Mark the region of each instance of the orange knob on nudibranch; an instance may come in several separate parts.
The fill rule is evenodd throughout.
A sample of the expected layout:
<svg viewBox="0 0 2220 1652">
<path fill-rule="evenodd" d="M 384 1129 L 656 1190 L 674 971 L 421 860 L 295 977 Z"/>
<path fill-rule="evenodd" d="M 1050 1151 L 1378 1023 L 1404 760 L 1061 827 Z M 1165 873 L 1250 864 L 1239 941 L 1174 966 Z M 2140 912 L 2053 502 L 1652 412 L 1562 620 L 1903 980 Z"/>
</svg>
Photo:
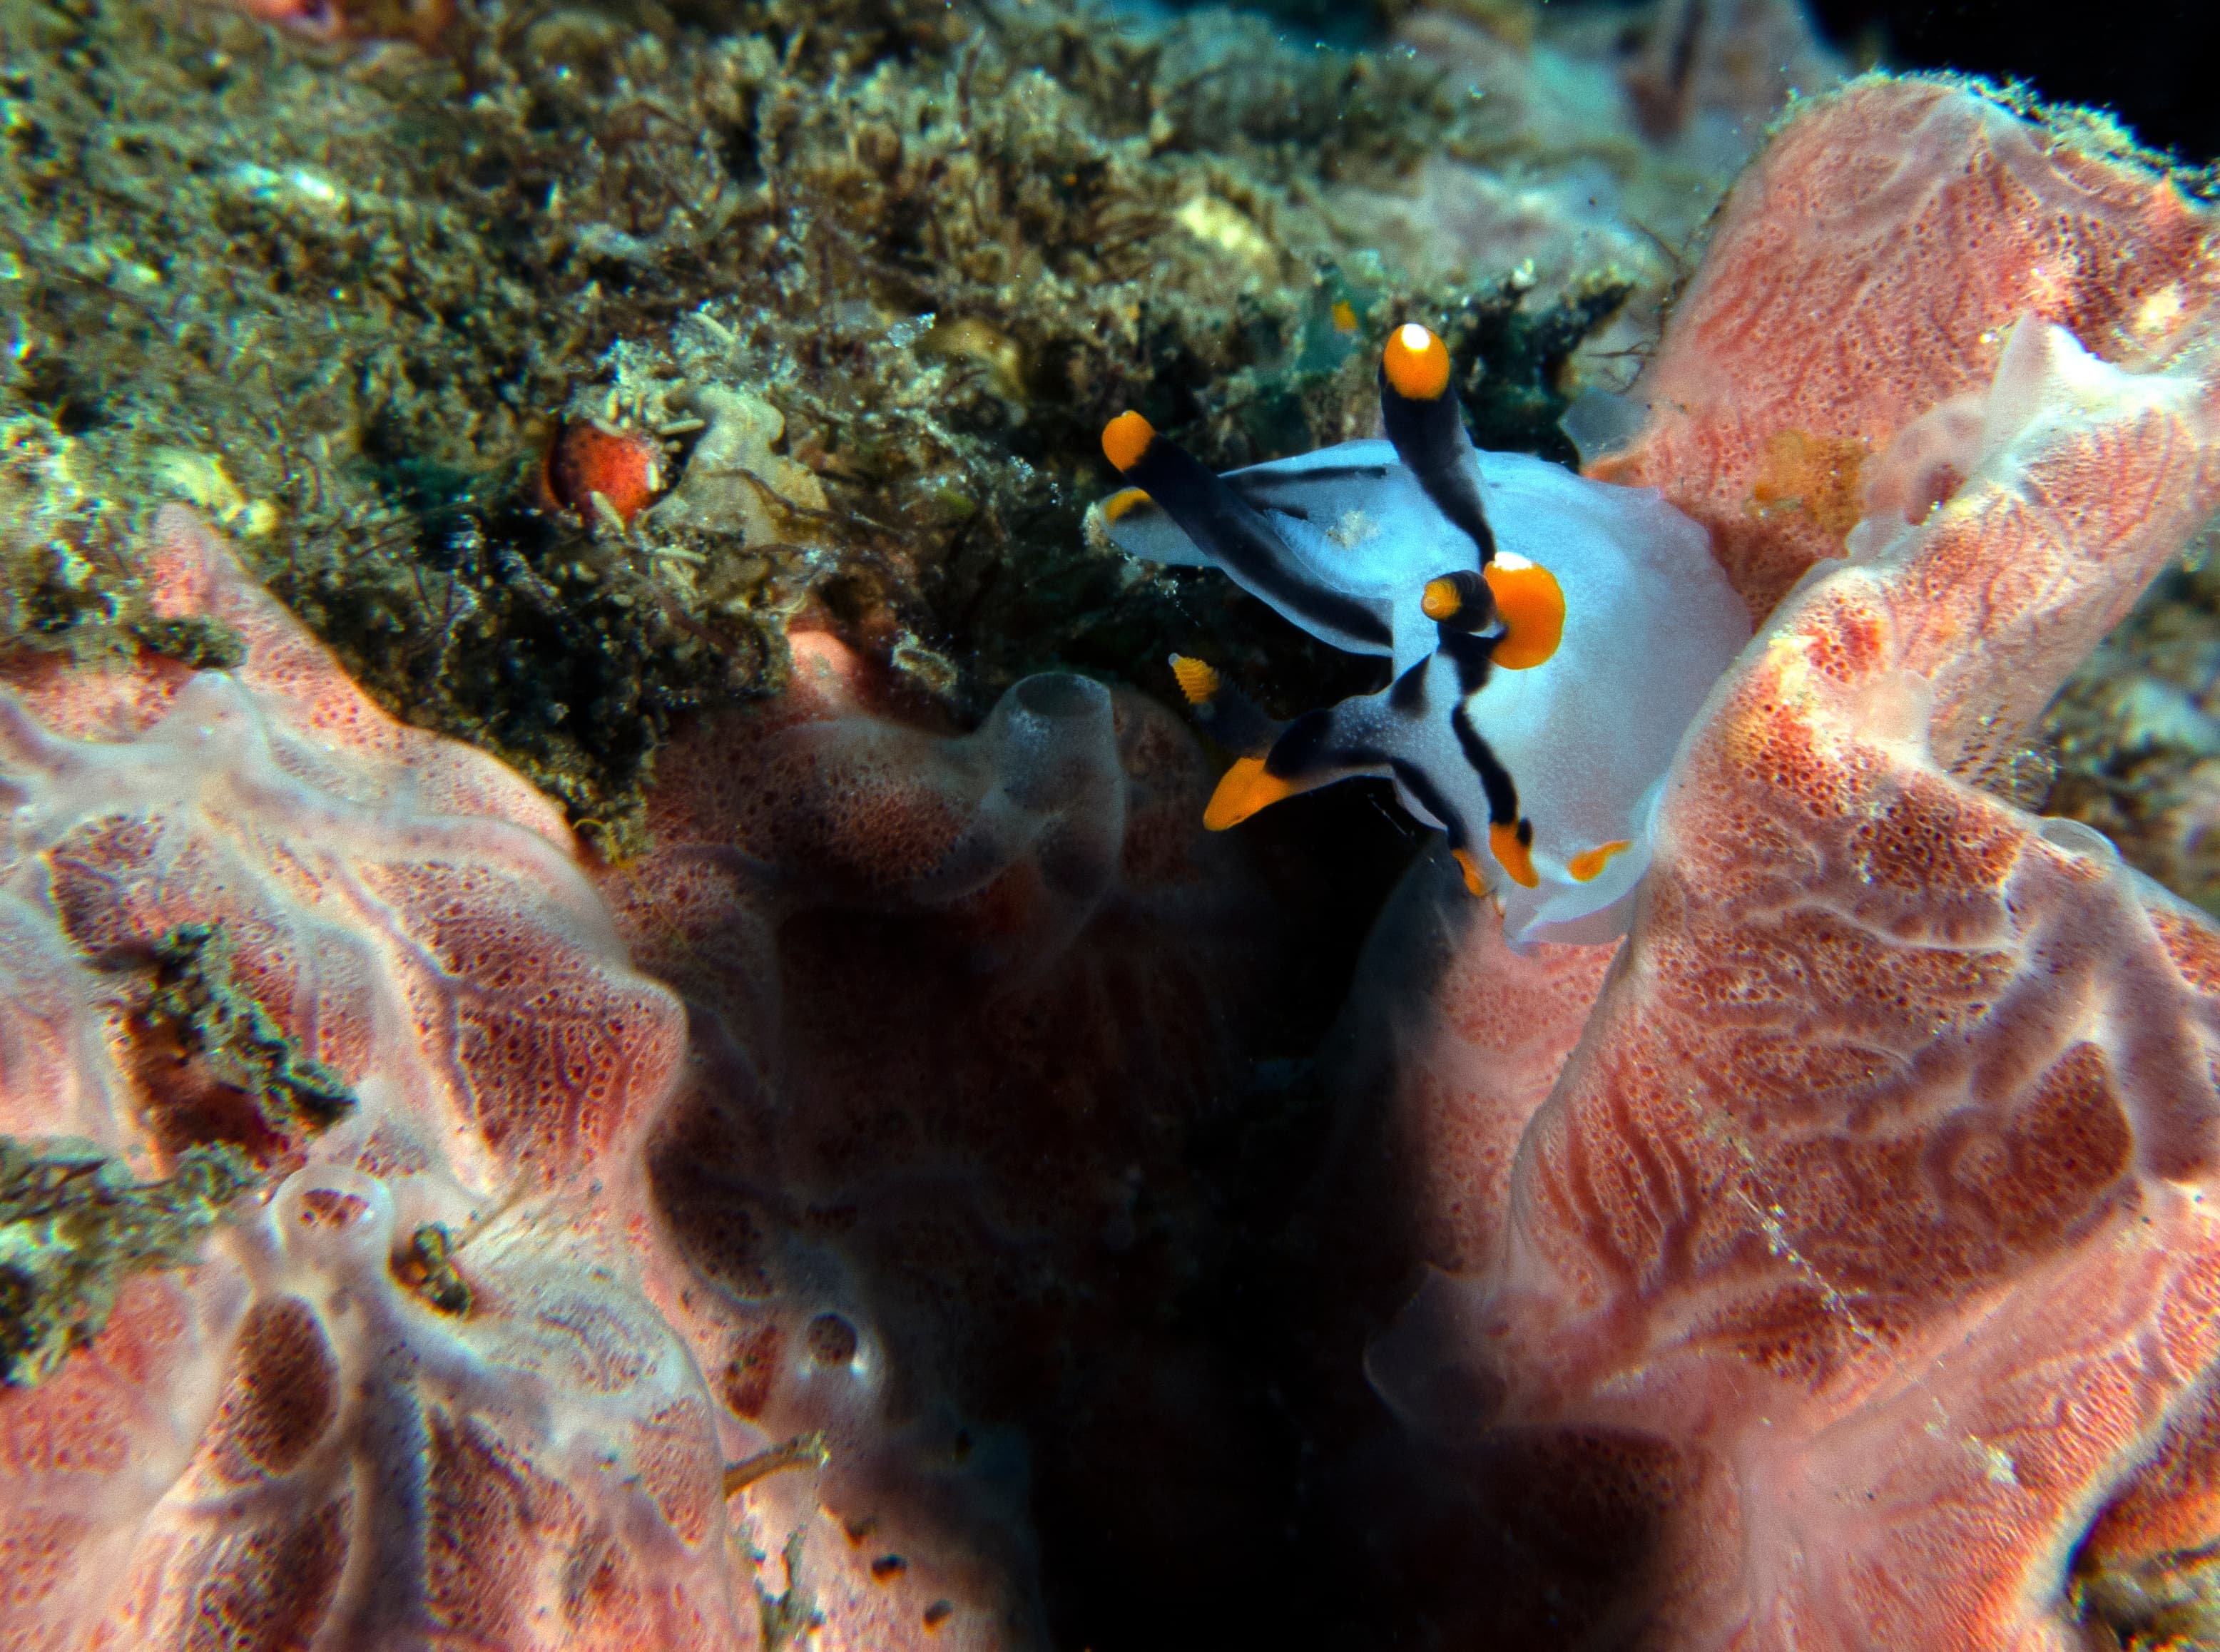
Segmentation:
<svg viewBox="0 0 2220 1652">
<path fill-rule="evenodd" d="M 1567 862 L 1568 875 L 1576 882 L 1592 882 L 1601 874 L 1612 858 L 1633 846 L 1631 839 L 1615 839 L 1573 856 Z"/>
<path fill-rule="evenodd" d="M 1461 847 L 1452 851 L 1453 858 L 1459 868 L 1466 888 L 1470 894 L 1476 897 L 1486 895 L 1489 892 L 1487 882 L 1475 858 L 1469 850 Z"/>
<path fill-rule="evenodd" d="M 1394 329 L 1388 340 L 1382 356 L 1382 368 L 1388 382 L 1396 393 L 1408 399 L 1431 402 L 1442 396 L 1449 389 L 1451 362 L 1444 343 L 1431 330 L 1418 323 L 1406 323 Z"/>
<path fill-rule="evenodd" d="M 1128 487 L 1120 490 L 1103 502 L 1101 508 L 1106 521 L 1115 522 L 1134 509 L 1149 502 L 1149 496 L 1142 489 Z"/>
<path fill-rule="evenodd" d="M 1508 876 L 1522 888 L 1531 889 L 1538 886 L 1538 876 L 1531 856 L 1532 830 L 1531 822 L 1523 820 L 1515 823 L 1493 822 L 1489 827 L 1489 843 L 1492 852 Z"/>
<path fill-rule="evenodd" d="M 1238 758 L 1220 780 L 1207 806 L 1203 820 L 1205 829 L 1214 832 L 1227 830 L 1269 806 L 1294 794 L 1297 789 L 1291 781 L 1269 772 L 1263 757 L 1247 756 Z"/>
<path fill-rule="evenodd" d="M 1105 427 L 1101 441 L 1107 458 L 1123 473 L 1139 463 L 1154 438 L 1154 428 L 1140 413 L 1129 410 L 1116 416 Z"/>
<path fill-rule="evenodd" d="M 1562 639 L 1566 613 L 1565 599 L 1559 582 L 1548 569 L 1508 552 L 1500 553 L 1483 572 L 1505 629 L 1493 652 L 1493 663 L 1507 670 L 1527 670 L 1546 662 L 1556 653 Z"/>
<path fill-rule="evenodd" d="M 1204 705 L 1213 700 L 1220 691 L 1223 683 L 1217 670 L 1204 661 L 1190 657 L 1174 654 L 1169 662 L 1175 681 L 1189 704 Z"/>
</svg>

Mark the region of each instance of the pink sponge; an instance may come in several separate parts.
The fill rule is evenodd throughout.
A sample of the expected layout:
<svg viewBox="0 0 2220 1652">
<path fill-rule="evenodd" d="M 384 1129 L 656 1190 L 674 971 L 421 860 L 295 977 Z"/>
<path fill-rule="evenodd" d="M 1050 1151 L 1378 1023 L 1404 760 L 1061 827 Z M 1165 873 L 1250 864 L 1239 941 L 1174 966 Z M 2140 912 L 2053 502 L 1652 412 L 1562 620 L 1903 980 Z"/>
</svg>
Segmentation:
<svg viewBox="0 0 2220 1652">
<path fill-rule="evenodd" d="M 1472 1593 L 1481 1622 L 1506 1599 L 1568 1601 L 1668 1648 L 2065 1648 L 2102 1590 L 2158 1589 L 2110 1628 L 2139 1636 L 2167 1587 L 2190 1593 L 2216 1534 L 2210 1382 L 2219 1364 L 2220 937 L 2080 826 L 2029 816 L 1979 786 L 2092 642 L 2220 502 L 2220 284 L 2209 209 L 2073 124 L 2046 133 L 1957 85 L 1868 79 L 1800 113 L 1740 184 L 1656 365 L 1652 424 L 1620 466 L 1712 521 L 1727 567 L 1760 614 L 1805 570 L 1718 693 L 1668 780 L 1642 910 L 1592 1009 L 1494 969 L 1490 944 L 1467 940 L 1432 1011 L 1406 1027 L 1399 1117 L 1470 1161 L 1421 1184 L 1437 1203 L 1421 1235 L 1437 1271 L 1371 1362 L 1380 1389 L 1412 1424 L 1474 1452 L 1498 1561 L 1524 1587 Z M 1784 427 L 1871 449 L 1848 523 L 1822 521 L 1824 489 L 1762 498 L 1759 475 Z M 1539 1082 L 1489 1099 L 1502 1050 L 1547 1046 L 1550 1027 L 1488 1013 L 1490 1000 L 1536 1004 L 1572 1053 L 1523 1128 Z M 1478 1093 L 1499 1122 L 1462 1143 L 1433 1117 Z M 1565 1532 L 1618 1543 L 1614 1601 Z"/>
<path fill-rule="evenodd" d="M 2014 320 L 2025 312 L 2064 327 L 2099 358 L 2143 370 L 2167 362 L 2193 340 L 2220 283 L 2207 251 L 2208 216 L 2175 184 L 2118 153 L 2122 140 L 2085 117 L 2063 116 L 2047 128 L 1948 84 L 1872 76 L 1821 102 L 1825 115 L 1789 122 L 1727 198 L 1700 269 L 1675 307 L 1672 327 L 1635 391 L 1652 416 L 1631 447 L 1591 468 L 1593 476 L 1657 487 L 1712 531 L 1721 563 L 1760 620 L 1818 557 L 1840 554 L 1845 533 L 1863 514 L 1861 466 L 1917 419 L 1955 396 L 1989 387 Z"/>
<path fill-rule="evenodd" d="M 637 1140 L 677 1075 L 685 1023 L 676 999 L 632 970 L 554 808 L 492 760 L 385 718 L 183 511 L 159 521 L 148 574 L 159 608 L 228 626 L 244 647 L 237 670 L 198 672 L 153 656 L 107 671 L 33 662 L 0 685 L 0 755 L 12 811 L 0 869 L 0 1131 L 24 1139 L 73 1134 L 155 1178 L 185 1149 L 227 1143 L 260 1169 L 262 1191 L 204 1242 L 198 1268 L 126 1282 L 105 1328 L 40 1387 L 0 1389 L 0 1556 L 9 1644 L 299 1645 L 322 1633 L 379 1644 L 734 1646 L 752 1641 L 755 1608 L 728 1555 L 714 1412 L 692 1361 L 644 1292 Z M 283 1105 L 285 1084 L 250 1075 L 257 1053 L 323 1096 L 314 1115 Z"/>
<path fill-rule="evenodd" d="M 779 703 L 685 732 L 658 759 L 652 853 L 602 879 L 636 958 L 684 993 L 695 1012 L 696 1063 L 650 1156 L 657 1210 L 694 1270 L 667 1299 L 730 1419 L 764 1453 L 798 1436 L 820 1436 L 830 1457 L 815 1473 L 769 1472 L 733 1500 L 757 1545 L 774 1553 L 798 1530 L 802 1583 L 871 1628 L 869 1646 L 1012 1645 L 1041 1634 L 1028 1504 L 1077 1483 L 1126 1551 L 1161 1555 L 1166 1566 L 1213 1566 L 1213 1531 L 1238 1526 L 1239 1418 L 1163 1312 L 1200 1247 L 1205 1206 L 1188 1169 L 1191 1135 L 1241 1091 L 1243 1048 L 1267 1006 L 1275 927 L 1236 842 L 1200 830 L 1212 774 L 1173 714 L 1131 692 L 1057 674 L 1017 683 L 974 733 L 934 730 L 875 669 L 826 635 L 796 634 L 793 688 Z M 1181 1384 L 1177 1406 L 1151 1390 Z"/>
</svg>

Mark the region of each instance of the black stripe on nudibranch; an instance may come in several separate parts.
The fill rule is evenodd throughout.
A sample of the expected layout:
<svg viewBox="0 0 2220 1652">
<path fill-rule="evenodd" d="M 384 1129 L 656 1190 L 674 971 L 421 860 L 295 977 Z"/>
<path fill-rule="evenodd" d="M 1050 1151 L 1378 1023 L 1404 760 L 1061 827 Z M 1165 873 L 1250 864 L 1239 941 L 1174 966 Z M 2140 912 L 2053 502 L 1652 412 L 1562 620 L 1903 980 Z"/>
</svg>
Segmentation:
<svg viewBox="0 0 2220 1652">
<path fill-rule="evenodd" d="M 1379 377 L 1383 426 L 1398 457 L 1441 514 L 1474 542 L 1484 567 L 1495 555 L 1495 542 L 1483 508 L 1471 446 L 1455 395 L 1450 387 L 1446 347 L 1430 330 L 1412 322 L 1396 329 L 1382 355 Z"/>
<path fill-rule="evenodd" d="M 1468 697 L 1480 691 L 1490 676 L 1495 638 L 1475 636 L 1444 627 L 1437 627 L 1437 652 L 1447 655 L 1456 669 L 1461 696 Z"/>
<path fill-rule="evenodd" d="M 1470 843 L 1470 829 L 1442 789 L 1419 765 L 1365 742 L 1340 746 L 1331 744 L 1333 717 L 1331 709 L 1309 713 L 1292 722 L 1264 760 L 1265 773 L 1294 782 L 1327 769 L 1348 770 L 1386 768 L 1425 812 L 1443 823 L 1452 850 Z"/>
<path fill-rule="evenodd" d="M 1293 720 L 1274 743 L 1263 761 L 1266 773 L 1282 779 L 1298 780 L 1322 769 L 1360 760 L 1354 753 L 1338 751 L 1330 746 L 1333 708 L 1321 708 L 1305 713 Z"/>
<path fill-rule="evenodd" d="M 1470 841 L 1470 832 L 1458 813 L 1421 767 L 1402 759 L 1388 759 L 1388 764 L 1397 782 L 1426 813 L 1443 823 L 1450 849 L 1453 851 L 1466 847 Z"/>
<path fill-rule="evenodd" d="M 1417 663 L 1394 681 L 1388 697 L 1391 708 L 1400 715 L 1413 719 L 1423 717 L 1426 713 L 1429 699 L 1425 677 L 1432 661 L 1430 656 Z"/>
<path fill-rule="evenodd" d="M 1487 800 L 1490 819 L 1488 838 L 1490 850 L 1511 881 L 1526 888 L 1537 888 L 1540 881 L 1531 857 L 1532 825 L 1518 814 L 1517 790 L 1510 775 L 1470 720 L 1469 705 L 1459 704 L 1451 721 L 1466 759 L 1479 776 Z M 1466 867 L 1469 887 L 1475 875 Z"/>
<path fill-rule="evenodd" d="M 1514 825 L 1518 820 L 1517 791 L 1511 776 L 1470 719 L 1469 706 L 1460 705 L 1452 715 L 1452 726 L 1466 760 L 1479 776 L 1487 796 L 1491 825 Z"/>
<path fill-rule="evenodd" d="M 1274 496 L 1275 490 L 1302 489 L 1318 482 L 1379 481 L 1387 476 L 1389 467 L 1381 464 L 1318 464 L 1293 471 L 1254 471 L 1230 473 L 1225 479 L 1245 499 L 1260 508 L 1288 509 Z"/>
<path fill-rule="evenodd" d="M 1266 520 L 1233 487 L 1169 439 L 1151 431 L 1142 441 L 1124 445 L 1119 468 L 1126 481 L 1144 490 L 1207 557 L 1302 622 L 1341 634 L 1384 653 L 1393 651 L 1392 633 L 1387 621 L 1364 605 L 1310 583 L 1294 571 L 1294 555 Z"/>
</svg>

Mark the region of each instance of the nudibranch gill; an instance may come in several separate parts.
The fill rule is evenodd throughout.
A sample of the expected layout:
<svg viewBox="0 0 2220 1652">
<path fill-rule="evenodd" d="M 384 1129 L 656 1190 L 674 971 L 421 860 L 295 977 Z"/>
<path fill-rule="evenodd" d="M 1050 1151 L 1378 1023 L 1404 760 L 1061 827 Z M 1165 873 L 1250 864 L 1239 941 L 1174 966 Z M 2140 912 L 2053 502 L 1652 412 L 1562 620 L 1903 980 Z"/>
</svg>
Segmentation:
<svg viewBox="0 0 2220 1652">
<path fill-rule="evenodd" d="M 1747 611 L 1712 559 L 1705 531 L 1652 491 L 1595 483 L 1541 458 L 1474 448 L 1452 389 L 1449 352 L 1431 329 L 1408 323 L 1389 336 L 1378 375 L 1385 439 L 1359 440 L 1218 476 L 1129 411 L 1105 427 L 1103 451 L 1130 485 L 1093 508 L 1089 531 L 1143 561 L 1214 567 L 1330 645 L 1392 661 L 1388 688 L 1275 725 L 1204 662 L 1174 656 L 1175 676 L 1213 733 L 1238 756 L 1207 807 L 1205 825 L 1220 830 L 1287 796 L 1356 775 L 1388 776 L 1412 815 L 1443 830 L 1471 889 L 1496 895 L 1512 941 L 1604 939 L 1624 928 L 1628 897 L 1647 868 L 1654 807 L 1674 750 L 1712 686 L 1751 634 Z"/>
</svg>

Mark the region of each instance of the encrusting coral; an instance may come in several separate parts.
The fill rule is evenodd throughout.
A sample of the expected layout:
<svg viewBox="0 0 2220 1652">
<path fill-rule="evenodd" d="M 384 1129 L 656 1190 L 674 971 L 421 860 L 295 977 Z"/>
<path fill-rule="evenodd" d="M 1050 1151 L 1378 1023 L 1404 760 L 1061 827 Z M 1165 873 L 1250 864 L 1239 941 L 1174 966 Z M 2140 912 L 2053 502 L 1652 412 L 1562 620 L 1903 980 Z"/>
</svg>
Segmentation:
<svg viewBox="0 0 2220 1652">
<path fill-rule="evenodd" d="M 1452 929 L 1431 1000 L 1388 1009 L 1392 1138 L 1421 1152 L 1410 1242 L 1437 1272 L 1369 1362 L 1381 1391 L 1419 1430 L 1448 1437 L 1477 1478 L 1446 1499 L 1485 1572 L 1529 1582 L 1462 1610 L 1499 1628 L 1549 1621 L 1664 1646 L 2147 1646 L 2205 1634 L 2207 1407 L 2220 1248 L 2207 1211 L 2220 1150 L 2220 935 L 2077 822 L 2037 820 L 1989 789 L 2065 675 L 2220 502 L 2220 286 L 2210 214 L 2099 122 L 2011 107 L 1956 84 L 1873 78 L 1799 112 L 1737 190 L 1638 395 L 1650 422 L 1601 472 L 1657 485 L 1701 520 L 1763 627 L 1676 765 L 1635 932 L 1611 968 L 1573 948 L 1512 957 L 1481 923 Z M 1855 471 L 1855 525 L 1765 479 L 1818 451 Z M 1581 1530 L 1612 1533 L 1618 1588 L 1599 1591 Z M 1444 921 L 1423 887 L 1405 900 L 1405 949 Z"/>
</svg>

